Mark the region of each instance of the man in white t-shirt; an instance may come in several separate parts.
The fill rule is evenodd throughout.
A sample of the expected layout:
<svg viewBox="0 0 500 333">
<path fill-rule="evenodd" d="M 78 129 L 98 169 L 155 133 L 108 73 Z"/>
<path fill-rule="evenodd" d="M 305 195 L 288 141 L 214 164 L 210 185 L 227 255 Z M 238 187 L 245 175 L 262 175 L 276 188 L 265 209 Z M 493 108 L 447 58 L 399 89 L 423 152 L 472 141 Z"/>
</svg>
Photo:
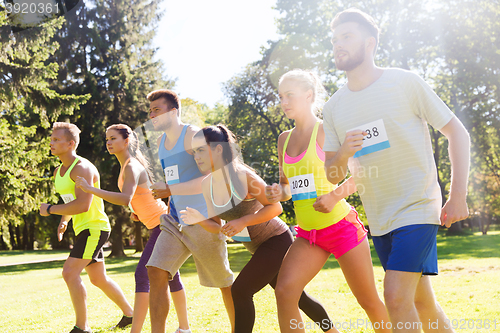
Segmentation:
<svg viewBox="0 0 500 333">
<path fill-rule="evenodd" d="M 356 9 L 350 9 L 338 14 L 332 22 L 334 55 L 337 68 L 346 72 L 348 82 L 332 96 L 324 108 L 325 145 L 326 159 L 325 166 L 328 180 L 335 184 L 345 179 L 348 167 L 356 183 L 364 206 L 377 253 L 386 272 L 384 283 L 384 295 L 391 322 L 383 324 L 395 332 L 418 332 L 439 326 L 439 332 L 454 331 L 445 326 L 446 315 L 436 301 L 429 276 L 438 274 L 436 236 L 439 225 L 450 225 L 469 216 L 466 201 L 470 142 L 469 135 L 463 125 L 426 83 L 417 75 L 405 70 L 390 68 L 386 69 L 375 66 L 374 57 L 378 42 L 378 28 L 370 16 Z M 452 168 L 451 190 L 446 204 L 441 208 L 442 201 L 427 123 L 439 130 L 449 140 L 449 152 Z"/>
</svg>

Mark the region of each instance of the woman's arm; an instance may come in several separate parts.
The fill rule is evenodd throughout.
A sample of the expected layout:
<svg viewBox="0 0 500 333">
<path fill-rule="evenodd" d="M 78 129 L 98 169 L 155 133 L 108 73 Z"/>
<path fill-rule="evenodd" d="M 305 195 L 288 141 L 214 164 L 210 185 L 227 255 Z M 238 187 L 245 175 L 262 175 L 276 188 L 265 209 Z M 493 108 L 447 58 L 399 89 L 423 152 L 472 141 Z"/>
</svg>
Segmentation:
<svg viewBox="0 0 500 333">
<path fill-rule="evenodd" d="M 221 230 L 221 219 L 217 216 L 215 214 L 212 202 L 210 196 L 210 187 L 209 180 L 211 176 L 208 176 L 203 180 L 202 185 L 202 192 L 206 202 L 208 215 L 208 219 L 195 209 L 187 207 L 186 210 L 181 210 L 180 212 L 182 221 L 187 224 L 200 224 L 203 228 L 209 232 L 214 233 L 219 233 Z"/>
<path fill-rule="evenodd" d="M 279 135 L 278 141 L 278 149 L 279 167 L 279 171 L 280 183 L 278 184 L 274 183 L 274 184 L 270 186 L 266 186 L 265 191 L 267 199 L 270 203 L 276 203 L 281 201 L 285 201 L 289 200 L 292 196 L 291 191 L 288 180 L 284 173 L 283 168 L 283 161 L 284 151 L 283 153 L 284 144 L 287 138 L 291 131 L 287 131 Z"/>
<path fill-rule="evenodd" d="M 113 204 L 118 205 L 129 205 L 131 201 L 136 190 L 141 172 L 145 172 L 145 170 L 140 170 L 140 168 L 134 167 L 129 163 L 125 168 L 124 173 L 124 180 L 123 187 L 121 192 L 114 192 L 96 188 L 88 183 L 85 179 L 81 177 L 77 177 L 75 182 L 75 186 L 83 190 L 84 192 L 93 194 Z"/>
<path fill-rule="evenodd" d="M 330 213 L 338 202 L 352 194 L 356 192 L 357 190 L 356 186 L 352 177 L 348 177 L 350 178 L 345 181 L 332 191 L 327 194 L 317 197 L 313 207 L 316 211 L 324 213 Z"/>
<path fill-rule="evenodd" d="M 239 232 L 248 226 L 255 225 L 268 221 L 282 213 L 282 205 L 278 202 L 272 203 L 267 199 L 266 192 L 266 183 L 255 173 L 246 169 L 242 176 L 246 178 L 248 189 L 249 196 L 256 198 L 264 207 L 252 214 L 246 215 L 238 219 L 230 221 L 222 227 L 222 232 L 229 236 L 231 236 Z M 245 179 L 241 180 L 245 182 Z"/>
</svg>

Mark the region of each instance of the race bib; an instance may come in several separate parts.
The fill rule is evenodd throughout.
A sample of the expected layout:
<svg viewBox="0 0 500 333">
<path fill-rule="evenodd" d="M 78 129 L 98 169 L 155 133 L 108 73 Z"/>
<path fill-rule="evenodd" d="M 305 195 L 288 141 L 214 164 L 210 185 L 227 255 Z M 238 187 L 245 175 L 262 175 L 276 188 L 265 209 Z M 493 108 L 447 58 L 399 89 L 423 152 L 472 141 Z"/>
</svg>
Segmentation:
<svg viewBox="0 0 500 333">
<path fill-rule="evenodd" d="M 317 198 L 317 196 L 314 179 L 314 175 L 312 174 L 299 175 L 294 177 L 290 177 L 288 180 L 290 185 L 292 196 L 293 201 L 302 200 L 306 199 Z"/>
<path fill-rule="evenodd" d="M 351 129 L 348 131 L 357 130 L 363 130 L 369 134 L 363 138 L 364 142 L 363 141 L 362 149 L 356 153 L 353 157 L 355 158 L 389 148 L 390 148 L 390 145 L 387 134 L 384 124 L 383 119 L 380 119 Z"/>
<path fill-rule="evenodd" d="M 235 235 L 231 237 L 233 240 L 243 242 L 250 242 L 251 240 L 247 227 L 245 227 L 242 231 Z"/>
<path fill-rule="evenodd" d="M 61 195 L 62 199 L 63 199 L 64 203 L 68 203 L 74 201 L 75 199 L 75 197 L 71 193 L 69 194 L 65 194 Z"/>
<path fill-rule="evenodd" d="M 179 178 L 178 165 L 174 165 L 172 166 L 166 167 L 164 170 L 166 180 L 168 185 L 176 184 L 179 183 Z"/>
</svg>

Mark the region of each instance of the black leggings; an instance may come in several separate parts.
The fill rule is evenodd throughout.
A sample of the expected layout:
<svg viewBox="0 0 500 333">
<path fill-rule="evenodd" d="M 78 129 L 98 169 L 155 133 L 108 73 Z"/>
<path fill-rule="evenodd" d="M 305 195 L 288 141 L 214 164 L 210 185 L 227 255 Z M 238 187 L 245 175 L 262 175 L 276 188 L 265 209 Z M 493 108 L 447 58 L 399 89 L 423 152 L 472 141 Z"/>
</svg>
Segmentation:
<svg viewBox="0 0 500 333">
<path fill-rule="evenodd" d="M 241 333 L 252 332 L 255 319 L 255 309 L 253 301 L 253 295 L 269 284 L 274 289 L 276 285 L 278 273 L 285 255 L 293 242 L 293 236 L 289 230 L 280 235 L 271 238 L 261 244 L 250 260 L 242 270 L 234 282 L 231 289 L 235 310 L 235 333 Z M 303 310 L 305 314 L 315 322 L 321 323 L 326 322 L 330 323 L 330 319 L 324 307 L 316 300 L 303 291 L 299 301 L 299 308 Z"/>
</svg>

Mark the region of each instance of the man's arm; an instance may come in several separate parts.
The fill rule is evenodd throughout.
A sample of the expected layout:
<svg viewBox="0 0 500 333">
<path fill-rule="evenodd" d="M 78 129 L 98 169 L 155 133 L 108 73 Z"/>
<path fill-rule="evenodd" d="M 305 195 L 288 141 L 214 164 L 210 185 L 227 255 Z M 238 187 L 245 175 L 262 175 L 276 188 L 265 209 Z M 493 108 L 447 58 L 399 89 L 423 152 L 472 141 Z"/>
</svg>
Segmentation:
<svg viewBox="0 0 500 333">
<path fill-rule="evenodd" d="M 75 187 L 75 191 L 76 199 L 68 203 L 64 204 L 55 205 L 51 206 L 50 211 L 51 214 L 62 215 L 71 215 L 71 216 L 87 212 L 90 208 L 93 197 L 93 195 Z M 70 175 L 71 179 L 75 181 L 78 176 L 82 177 L 89 183 L 94 183 L 93 180 L 94 176 L 92 171 L 89 167 L 85 166 L 81 163 L 78 163 L 72 170 Z M 40 208 L 40 214 L 44 216 L 50 215 L 47 212 L 48 204 L 42 204 Z"/>
<path fill-rule="evenodd" d="M 450 227 L 453 223 L 467 218 L 469 214 L 466 200 L 470 161 L 470 138 L 466 129 L 457 117 L 453 117 L 444 127 L 440 129 L 440 132 L 447 137 L 449 143 L 448 148 L 451 165 L 451 184 L 449 197 L 442 209 L 441 216 L 441 224 Z"/>
<path fill-rule="evenodd" d="M 59 223 L 58 230 L 58 241 L 61 242 L 63 238 L 65 232 L 67 228 L 67 226 L 72 217 L 72 216 L 67 215 L 63 215 L 61 218 L 60 225 Z"/>
<path fill-rule="evenodd" d="M 346 133 L 346 137 L 338 152 L 333 152 L 325 151 L 325 170 L 328 181 L 333 184 L 337 184 L 344 180 L 347 174 L 348 164 L 348 160 L 358 151 L 362 149 L 363 137 L 368 134 L 361 130 L 354 130 Z"/>
</svg>

